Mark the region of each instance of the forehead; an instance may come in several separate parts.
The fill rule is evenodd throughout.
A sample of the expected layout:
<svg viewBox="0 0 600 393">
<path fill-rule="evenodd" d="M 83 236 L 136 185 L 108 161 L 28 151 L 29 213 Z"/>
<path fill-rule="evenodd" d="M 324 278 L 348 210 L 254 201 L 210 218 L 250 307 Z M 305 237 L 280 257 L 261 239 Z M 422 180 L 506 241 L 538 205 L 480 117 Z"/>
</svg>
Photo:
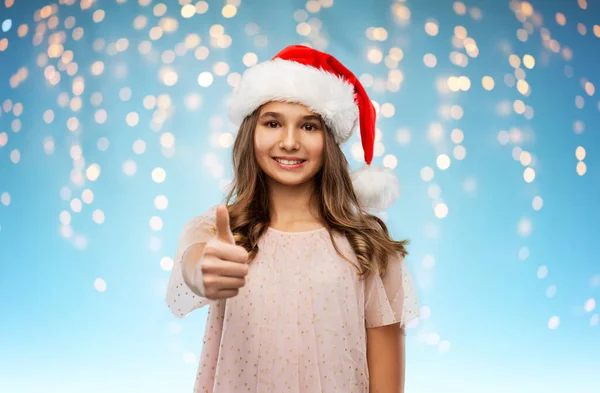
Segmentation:
<svg viewBox="0 0 600 393">
<path fill-rule="evenodd" d="M 259 114 L 261 115 L 267 112 L 276 112 L 281 114 L 285 116 L 316 116 L 320 118 L 322 117 L 319 114 L 308 109 L 305 105 L 297 103 L 281 102 L 277 102 L 273 101 L 267 103 L 262 106 Z"/>
</svg>

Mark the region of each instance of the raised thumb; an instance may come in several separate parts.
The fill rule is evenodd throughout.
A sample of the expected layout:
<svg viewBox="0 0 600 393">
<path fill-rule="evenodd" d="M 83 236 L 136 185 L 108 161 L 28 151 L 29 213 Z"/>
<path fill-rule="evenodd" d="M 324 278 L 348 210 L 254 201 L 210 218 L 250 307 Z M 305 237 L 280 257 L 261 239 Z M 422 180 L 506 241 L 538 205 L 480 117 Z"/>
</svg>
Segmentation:
<svg viewBox="0 0 600 393">
<path fill-rule="evenodd" d="M 228 212 L 226 206 L 222 205 L 219 205 L 216 210 L 216 231 L 217 229 L 216 237 L 221 241 L 230 244 L 235 244 L 235 240 L 232 232 L 230 226 L 230 221 Z"/>
</svg>

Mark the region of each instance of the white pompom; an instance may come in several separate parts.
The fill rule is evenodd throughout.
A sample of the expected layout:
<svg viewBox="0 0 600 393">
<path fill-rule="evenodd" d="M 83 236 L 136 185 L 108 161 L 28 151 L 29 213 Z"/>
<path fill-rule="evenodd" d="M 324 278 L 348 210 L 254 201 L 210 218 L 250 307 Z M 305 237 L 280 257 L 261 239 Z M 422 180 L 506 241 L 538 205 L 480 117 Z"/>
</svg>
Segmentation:
<svg viewBox="0 0 600 393">
<path fill-rule="evenodd" d="M 381 211 L 386 209 L 392 205 L 400 196 L 400 185 L 397 177 L 393 170 L 383 167 L 366 166 L 350 174 L 355 192 L 362 208 L 366 210 L 377 211 Z"/>
</svg>

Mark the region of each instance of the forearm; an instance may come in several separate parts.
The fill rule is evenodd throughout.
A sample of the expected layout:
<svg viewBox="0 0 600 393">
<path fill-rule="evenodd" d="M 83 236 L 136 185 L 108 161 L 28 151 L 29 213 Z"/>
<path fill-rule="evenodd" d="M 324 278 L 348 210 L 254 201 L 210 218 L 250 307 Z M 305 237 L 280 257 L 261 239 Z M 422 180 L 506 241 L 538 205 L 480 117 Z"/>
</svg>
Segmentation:
<svg viewBox="0 0 600 393">
<path fill-rule="evenodd" d="M 403 329 L 399 329 L 397 324 L 377 328 L 369 329 L 367 334 L 368 340 L 367 354 L 368 358 L 369 378 L 370 382 L 369 389 L 369 393 L 403 393 L 405 382 L 405 335 Z"/>
</svg>

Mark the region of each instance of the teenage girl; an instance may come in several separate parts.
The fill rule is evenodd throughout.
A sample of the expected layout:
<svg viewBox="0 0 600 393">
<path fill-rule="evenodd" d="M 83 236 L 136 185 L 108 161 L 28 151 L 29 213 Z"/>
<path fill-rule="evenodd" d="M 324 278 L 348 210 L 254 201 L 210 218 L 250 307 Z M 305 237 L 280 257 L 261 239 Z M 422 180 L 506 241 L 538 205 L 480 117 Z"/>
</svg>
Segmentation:
<svg viewBox="0 0 600 393">
<path fill-rule="evenodd" d="M 388 207 L 399 195 L 399 186 L 392 170 L 367 166 L 351 174 L 340 145 L 349 139 L 358 122 L 366 164 L 371 163 L 375 133 L 375 109 L 357 78 L 332 56 L 303 46 L 289 46 L 269 61 L 248 69 L 234 92 L 229 107 L 231 119 L 240 125 L 233 148 L 234 180 L 225 204 L 211 207 L 203 214 L 188 221 L 182 230 L 166 299 L 173 314 L 180 318 L 201 307 L 210 305 L 194 393 L 250 393 L 399 393 L 404 391 L 405 349 L 405 325 L 418 316 L 417 298 L 405 262 L 407 241 L 393 241 L 383 220 L 367 212 Z"/>
</svg>

